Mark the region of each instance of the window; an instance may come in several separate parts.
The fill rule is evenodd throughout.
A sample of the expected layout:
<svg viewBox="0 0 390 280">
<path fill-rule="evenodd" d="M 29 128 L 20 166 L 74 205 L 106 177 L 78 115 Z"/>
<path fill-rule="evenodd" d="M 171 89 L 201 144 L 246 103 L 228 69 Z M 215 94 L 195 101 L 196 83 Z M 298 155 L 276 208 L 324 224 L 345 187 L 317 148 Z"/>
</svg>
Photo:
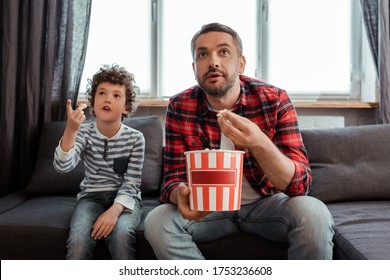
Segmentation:
<svg viewBox="0 0 390 280">
<path fill-rule="evenodd" d="M 134 74 L 136 83 L 144 94 L 150 92 L 151 88 L 150 76 L 151 74 L 151 58 L 150 54 L 152 50 L 151 41 L 151 20 L 150 5 L 149 1 L 110 0 L 111 1 L 98 0 L 92 1 L 90 26 L 86 56 L 86 60 L 80 85 L 80 92 L 84 93 L 87 85 L 87 79 L 92 78 L 93 74 L 97 72 L 102 64 L 111 64 L 116 63 L 124 67 L 130 72 Z"/>
<path fill-rule="evenodd" d="M 144 97 L 160 98 L 172 96 L 196 83 L 191 64 L 190 42 L 193 35 L 204 23 L 219 22 L 229 25 L 239 33 L 242 39 L 247 63 L 244 75 L 255 77 L 287 90 L 292 99 L 303 100 L 359 100 L 361 95 L 362 69 L 362 62 L 371 56 L 369 49 L 362 47 L 363 35 L 359 1 L 347 0 L 245 0 L 195 0 L 191 1 L 173 0 L 150 0 L 140 1 L 114 0 L 109 2 L 96 0 L 92 4 L 92 11 L 88 46 L 85 67 L 81 83 L 80 92 L 84 92 L 87 80 L 96 72 L 101 64 L 119 63 L 133 73 Z M 372 92 L 372 99 L 376 99 L 374 85 L 363 87 Z"/>
<path fill-rule="evenodd" d="M 189 1 L 177 0 L 162 1 L 162 12 L 160 21 L 162 24 L 160 42 L 161 42 L 160 71 L 158 76 L 160 83 L 158 88 L 160 94 L 164 97 L 170 96 L 194 85 L 196 81 L 192 68 L 192 57 L 190 49 L 190 43 L 193 36 L 201 27 L 203 24 L 213 22 L 221 22 L 233 28 L 239 33 L 243 43 L 244 52 L 247 60 L 245 72 L 248 76 L 255 77 L 256 63 L 256 14 L 257 0 L 246 0 L 245 2 L 237 0 L 194 0 L 190 6 Z"/>
<path fill-rule="evenodd" d="M 270 0 L 262 2 L 261 26 L 264 26 L 262 34 L 262 45 L 263 51 L 261 68 L 263 69 L 262 78 L 273 84 L 288 90 L 290 96 L 305 98 L 325 99 L 334 98 L 341 98 L 354 99 L 359 97 L 360 67 L 360 55 L 359 57 L 361 31 L 362 27 L 358 1 L 341 0 Z"/>
</svg>

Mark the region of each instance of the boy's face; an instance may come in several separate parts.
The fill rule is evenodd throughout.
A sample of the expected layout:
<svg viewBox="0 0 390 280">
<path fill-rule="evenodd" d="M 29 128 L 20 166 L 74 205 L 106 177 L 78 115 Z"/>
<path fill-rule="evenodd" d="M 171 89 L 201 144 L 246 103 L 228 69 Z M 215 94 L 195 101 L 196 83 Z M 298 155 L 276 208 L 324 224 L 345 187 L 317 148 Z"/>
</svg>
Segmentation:
<svg viewBox="0 0 390 280">
<path fill-rule="evenodd" d="M 98 120 L 103 121 L 110 121 L 108 122 L 117 121 L 122 121 L 122 113 L 128 113 L 128 108 L 126 108 L 126 89 L 124 85 L 113 84 L 109 82 L 103 82 L 98 85 L 95 95 L 94 108 L 94 112 Z"/>
</svg>

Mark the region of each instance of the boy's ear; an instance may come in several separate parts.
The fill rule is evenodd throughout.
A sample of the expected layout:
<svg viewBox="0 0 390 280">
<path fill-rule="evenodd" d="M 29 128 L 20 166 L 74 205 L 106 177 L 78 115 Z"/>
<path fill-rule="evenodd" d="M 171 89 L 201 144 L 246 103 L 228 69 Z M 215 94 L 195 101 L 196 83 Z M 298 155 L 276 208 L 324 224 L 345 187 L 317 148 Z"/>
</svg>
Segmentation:
<svg viewBox="0 0 390 280">
<path fill-rule="evenodd" d="M 125 105 L 125 107 L 123 113 L 124 114 L 129 114 L 130 110 L 128 106 L 129 105 Z"/>
</svg>

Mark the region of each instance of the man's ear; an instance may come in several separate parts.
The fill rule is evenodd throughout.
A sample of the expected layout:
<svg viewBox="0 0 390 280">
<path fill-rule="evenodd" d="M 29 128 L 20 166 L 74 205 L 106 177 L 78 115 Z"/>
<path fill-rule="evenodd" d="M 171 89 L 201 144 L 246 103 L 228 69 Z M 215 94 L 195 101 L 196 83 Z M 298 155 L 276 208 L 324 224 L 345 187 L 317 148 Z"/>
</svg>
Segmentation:
<svg viewBox="0 0 390 280">
<path fill-rule="evenodd" d="M 197 80 L 196 73 L 196 63 L 194 62 L 193 61 L 192 66 L 193 72 L 195 80 Z"/>
<path fill-rule="evenodd" d="M 240 68 L 238 69 L 240 69 L 239 73 L 242 74 L 244 73 L 245 68 L 246 64 L 246 60 L 244 55 L 243 55 L 239 58 L 240 62 L 239 60 Z"/>
</svg>

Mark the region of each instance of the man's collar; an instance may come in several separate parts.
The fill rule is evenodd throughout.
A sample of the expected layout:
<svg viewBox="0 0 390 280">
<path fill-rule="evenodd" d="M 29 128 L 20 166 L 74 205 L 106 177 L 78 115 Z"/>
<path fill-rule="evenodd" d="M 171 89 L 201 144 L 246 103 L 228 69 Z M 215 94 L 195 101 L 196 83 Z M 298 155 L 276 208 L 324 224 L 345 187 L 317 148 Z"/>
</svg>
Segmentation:
<svg viewBox="0 0 390 280">
<path fill-rule="evenodd" d="M 197 114 L 199 117 L 203 117 L 207 114 L 208 110 L 206 101 L 206 97 L 204 91 L 198 86 L 196 86 L 193 90 L 191 94 L 192 96 L 193 97 L 198 99 L 198 105 Z"/>
<path fill-rule="evenodd" d="M 198 106 L 197 115 L 200 117 L 204 117 L 209 111 L 213 112 L 218 113 L 218 110 L 214 109 L 207 101 L 207 99 L 205 93 L 198 86 L 196 91 L 196 93 L 198 100 Z M 246 104 L 246 96 L 243 92 L 243 87 L 241 86 L 240 94 L 239 98 L 232 108 L 231 107 L 231 111 L 238 113 L 240 113 L 242 110 L 243 105 Z"/>
</svg>

